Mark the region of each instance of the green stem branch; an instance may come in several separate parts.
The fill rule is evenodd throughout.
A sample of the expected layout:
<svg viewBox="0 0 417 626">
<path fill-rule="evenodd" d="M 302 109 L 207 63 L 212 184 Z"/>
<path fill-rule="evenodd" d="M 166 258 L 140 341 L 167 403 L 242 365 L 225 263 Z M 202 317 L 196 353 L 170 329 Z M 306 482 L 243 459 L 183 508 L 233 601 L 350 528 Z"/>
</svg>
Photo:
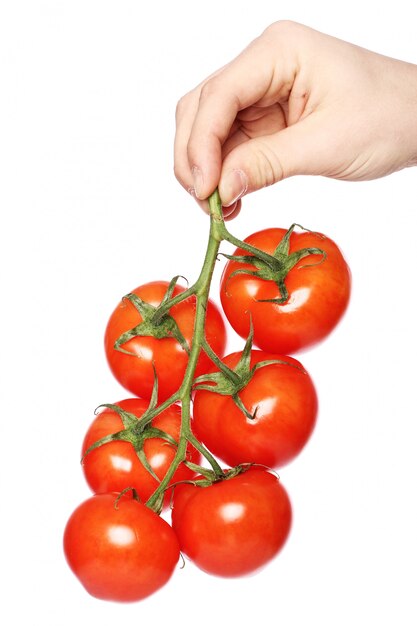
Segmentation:
<svg viewBox="0 0 417 626">
<path fill-rule="evenodd" d="M 226 241 L 232 244 L 238 248 L 242 249 L 262 260 L 266 263 L 270 265 L 271 259 L 271 255 L 251 245 L 246 242 L 239 239 L 232 235 L 227 229 L 223 222 L 222 226 L 220 230 L 222 240 Z"/>
</svg>

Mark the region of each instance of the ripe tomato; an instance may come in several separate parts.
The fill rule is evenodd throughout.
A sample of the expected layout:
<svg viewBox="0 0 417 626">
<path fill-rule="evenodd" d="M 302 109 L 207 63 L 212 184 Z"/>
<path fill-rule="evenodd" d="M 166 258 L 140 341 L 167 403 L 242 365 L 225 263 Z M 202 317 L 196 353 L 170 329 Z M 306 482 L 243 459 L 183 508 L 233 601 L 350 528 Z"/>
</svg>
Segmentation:
<svg viewBox="0 0 417 626">
<path fill-rule="evenodd" d="M 124 602 L 135 601 L 145 598 L 163 586 L 169 579 L 179 558 L 179 547 L 177 538 L 170 525 L 143 504 L 126 495 L 120 498 L 117 510 L 115 504 L 117 494 L 100 494 L 87 499 L 73 512 L 68 521 L 64 533 L 64 550 L 69 566 L 90 594 L 100 599 Z"/>
<path fill-rule="evenodd" d="M 134 394 L 147 399 L 151 397 L 154 380 L 153 363 L 158 377 L 158 400 L 163 401 L 177 391 L 182 382 L 188 361 L 188 355 L 177 339 L 172 337 L 156 338 L 149 336 L 138 336 L 130 339 L 123 345 L 123 349 L 134 354 L 122 353 L 113 347 L 121 335 L 135 327 L 142 321 L 142 317 L 131 301 L 124 299 L 119 304 L 109 319 L 105 334 L 105 350 L 109 365 L 116 379 L 127 389 Z M 214 303 L 209 301 L 208 305 L 205 331 L 207 339 L 215 352 L 220 355 L 224 353 L 226 341 L 226 332 L 224 322 L 220 312 Z M 194 296 L 172 307 L 169 312 L 174 319 L 186 342 L 190 347 L 193 334 L 196 306 Z M 160 304 L 168 288 L 168 282 L 159 281 L 145 284 L 132 291 L 148 304 L 155 306 Z M 197 364 L 196 376 L 212 369 L 212 363 L 202 351 Z M 185 289 L 176 285 L 173 291 L 173 297 Z"/>
<path fill-rule="evenodd" d="M 279 467 L 291 461 L 302 449 L 312 433 L 316 420 L 318 403 L 316 391 L 310 376 L 296 359 L 286 356 L 278 356 L 259 351 L 251 351 L 251 369 L 256 363 L 278 359 L 289 364 L 273 363 L 256 370 L 248 384 L 239 393 L 239 397 L 250 414 L 254 416 L 251 420 L 235 404 L 232 397 L 205 390 L 196 391 L 194 398 L 193 415 L 193 432 L 208 447 L 210 451 L 232 467 L 242 463 L 256 463 L 274 467 Z M 234 369 L 241 357 L 242 352 L 227 355 L 223 360 L 229 368 Z"/>
<path fill-rule="evenodd" d="M 131 443 L 127 441 L 111 441 L 91 450 L 84 459 L 83 468 L 86 480 L 94 493 L 119 492 L 128 487 L 134 487 L 142 501 L 146 502 L 158 486 L 158 482 L 141 463 Z M 172 461 L 176 451 L 173 445 L 160 438 L 149 438 L 144 442 L 143 449 L 146 457 L 154 473 L 162 480 Z M 86 433 L 82 448 L 82 456 L 87 449 L 97 441 L 110 434 L 123 430 L 123 424 L 120 416 L 113 410 L 106 408 L 97 415 Z M 165 432 L 177 441 L 179 440 L 181 420 L 181 411 L 179 405 L 172 405 L 152 420 L 152 426 Z M 138 397 L 119 401 L 117 405 L 140 419 L 147 408 L 148 402 Z M 175 473 L 171 482 L 190 479 L 194 476 L 193 472 L 181 463 Z M 190 445 L 187 450 L 187 459 L 195 463 L 200 463 L 200 454 Z M 165 505 L 172 494 L 167 492 Z"/>
<path fill-rule="evenodd" d="M 287 494 L 277 477 L 261 468 L 252 468 L 234 477 L 215 483 L 208 487 L 201 487 L 190 484 L 183 484 L 175 487 L 173 503 L 172 524 L 179 540 L 181 551 L 193 561 L 201 569 L 211 574 L 228 577 L 245 575 L 256 570 L 267 563 L 280 551 L 288 536 L 291 524 L 291 505 Z"/>
<path fill-rule="evenodd" d="M 280 354 L 290 354 L 310 346 L 323 339 L 333 330 L 346 310 L 349 301 L 351 280 L 348 266 L 340 250 L 332 240 L 320 234 L 307 231 L 291 233 L 289 253 L 306 248 L 319 248 L 325 252 L 325 258 L 310 256 L 305 258 L 289 271 L 285 283 L 289 296 L 288 300 L 281 305 L 274 302 L 261 302 L 261 300 L 279 299 L 280 293 L 278 286 L 272 280 L 265 280 L 253 275 L 241 273 L 230 276 L 233 272 L 244 269 L 254 271 L 254 266 L 230 260 L 225 267 L 221 281 L 221 302 L 225 313 L 231 325 L 240 336 L 248 337 L 251 317 L 254 330 L 254 344 L 263 350 Z M 251 234 L 245 241 L 255 247 L 272 255 L 286 232 L 283 228 L 271 228 Z M 233 256 L 249 255 L 244 250 L 238 248 Z"/>
</svg>

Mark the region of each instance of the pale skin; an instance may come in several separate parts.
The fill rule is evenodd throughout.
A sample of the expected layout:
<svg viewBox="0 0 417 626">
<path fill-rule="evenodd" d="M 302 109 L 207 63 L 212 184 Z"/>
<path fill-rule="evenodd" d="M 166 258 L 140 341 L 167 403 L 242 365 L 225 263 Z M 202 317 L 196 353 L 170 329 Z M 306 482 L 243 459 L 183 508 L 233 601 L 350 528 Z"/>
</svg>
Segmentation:
<svg viewBox="0 0 417 626">
<path fill-rule="evenodd" d="M 270 26 L 236 58 L 202 82 L 180 100 L 177 107 L 174 164 L 176 177 L 186 190 L 193 194 L 202 207 L 206 209 L 208 196 L 218 187 L 226 216 L 233 217 L 238 213 L 244 195 L 294 175 L 319 175 L 342 180 L 359 181 L 379 178 L 417 163 L 417 65 L 381 55 L 292 22 L 276 22 Z"/>
</svg>

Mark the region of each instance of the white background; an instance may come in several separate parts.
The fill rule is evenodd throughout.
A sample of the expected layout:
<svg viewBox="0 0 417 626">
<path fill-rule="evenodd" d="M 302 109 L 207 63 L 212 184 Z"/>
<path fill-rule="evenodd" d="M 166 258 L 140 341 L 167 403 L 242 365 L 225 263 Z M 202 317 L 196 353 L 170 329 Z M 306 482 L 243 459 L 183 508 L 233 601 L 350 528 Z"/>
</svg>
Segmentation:
<svg viewBox="0 0 417 626">
<path fill-rule="evenodd" d="M 153 3 L 136 1 L 24 1 L 1 2 L 0 19 L 1 338 L 0 563 L 3 578 L 0 610 L 8 625 L 57 626 L 74 624 L 157 623 L 320 625 L 416 624 L 417 501 L 416 484 L 415 280 L 416 168 L 367 184 L 298 177 L 247 197 L 241 214 L 229 227 L 238 238 L 268 226 L 288 226 L 295 221 L 329 235 L 339 243 L 351 265 L 354 287 L 349 312 L 335 333 L 323 344 L 300 357 L 316 382 L 321 404 L 318 426 L 306 450 L 279 474 L 292 499 L 295 517 L 291 536 L 282 554 L 259 574 L 244 579 L 226 580 L 205 575 L 188 562 L 159 593 L 138 604 L 120 605 L 98 601 L 87 594 L 66 565 L 62 551 L 62 533 L 69 514 L 89 493 L 79 465 L 80 444 L 97 405 L 127 396 L 108 371 L 101 342 L 107 318 L 122 295 L 143 282 L 184 273 L 191 281 L 197 277 L 206 241 L 208 220 L 174 178 L 172 154 L 175 104 L 181 95 L 240 51 L 272 21 L 289 18 L 391 56 L 417 63 L 417 45 L 411 1 L 334 3 L 293 0 L 289 5 L 269 0 Z M 241 346 L 232 333 L 229 349 Z"/>
</svg>

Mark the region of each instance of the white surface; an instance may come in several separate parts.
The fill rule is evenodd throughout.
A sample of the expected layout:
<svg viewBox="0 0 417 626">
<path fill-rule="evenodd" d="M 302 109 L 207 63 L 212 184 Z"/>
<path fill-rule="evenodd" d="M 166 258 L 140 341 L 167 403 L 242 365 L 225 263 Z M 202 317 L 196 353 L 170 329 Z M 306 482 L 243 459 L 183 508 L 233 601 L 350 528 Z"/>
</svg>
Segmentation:
<svg viewBox="0 0 417 626">
<path fill-rule="evenodd" d="M 399 624 L 409 626 L 417 623 L 415 592 L 417 552 L 415 361 L 415 290 L 416 168 L 379 181 L 357 184 L 299 177 L 248 197 L 241 215 L 229 226 L 237 237 L 271 225 L 288 226 L 294 221 L 326 233 L 340 244 L 352 267 L 354 289 L 348 315 L 327 342 L 300 357 L 317 384 L 321 407 L 318 426 L 305 452 L 279 474 L 293 501 L 294 524 L 289 543 L 276 561 L 254 577 L 232 580 L 209 577 L 188 563 L 163 590 L 140 604 L 124 605 L 104 603 L 89 597 L 65 564 L 61 545 L 63 528 L 70 513 L 89 493 L 78 464 L 81 441 L 99 403 L 117 401 L 126 395 L 107 370 L 102 345 L 104 326 L 119 297 L 142 282 L 179 273 L 195 279 L 206 242 L 208 220 L 176 182 L 171 169 L 175 103 L 184 92 L 237 53 L 275 19 L 290 18 L 386 54 L 417 62 L 417 46 L 410 2 L 348 3 L 293 1 L 290 6 L 259 0 L 255 3 L 228 1 L 159 3 L 91 1 L 17 1 L 1 4 L 0 21 L 1 281 L 1 501 L 0 566 L 3 577 L 1 611 L 9 626 L 135 623 L 163 623 L 236 624 L 329 625 Z M 233 335 L 230 348 L 241 345 Z"/>
</svg>

